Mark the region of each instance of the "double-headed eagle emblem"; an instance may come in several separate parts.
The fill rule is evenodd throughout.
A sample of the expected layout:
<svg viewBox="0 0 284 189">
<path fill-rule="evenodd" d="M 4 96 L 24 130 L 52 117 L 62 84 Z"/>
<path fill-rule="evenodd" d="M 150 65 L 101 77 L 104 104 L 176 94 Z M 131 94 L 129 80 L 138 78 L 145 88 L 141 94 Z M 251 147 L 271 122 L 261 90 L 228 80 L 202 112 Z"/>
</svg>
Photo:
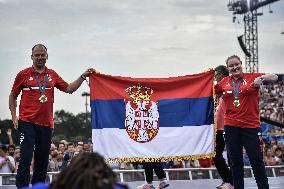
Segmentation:
<svg viewBox="0 0 284 189">
<path fill-rule="evenodd" d="M 159 129 L 159 115 L 157 103 L 153 101 L 150 101 L 151 96 L 153 93 L 153 89 L 143 86 L 139 82 L 137 86 L 129 87 L 125 90 L 128 94 L 132 100 L 130 101 L 126 101 L 126 111 L 125 124 L 126 130 L 131 139 L 137 142 L 143 143 L 151 141 L 157 134 Z"/>
</svg>

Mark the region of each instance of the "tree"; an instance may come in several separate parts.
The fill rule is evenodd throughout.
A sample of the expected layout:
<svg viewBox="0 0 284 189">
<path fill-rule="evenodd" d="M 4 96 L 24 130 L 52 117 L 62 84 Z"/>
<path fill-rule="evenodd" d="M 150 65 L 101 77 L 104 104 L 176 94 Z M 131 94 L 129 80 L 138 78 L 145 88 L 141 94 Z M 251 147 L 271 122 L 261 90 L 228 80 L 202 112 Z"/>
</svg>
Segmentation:
<svg viewBox="0 0 284 189">
<path fill-rule="evenodd" d="M 79 113 L 79 114 L 75 116 L 75 115 L 69 112 L 65 112 L 64 110 L 59 110 L 61 111 L 56 111 L 54 117 L 54 123 L 55 127 L 53 137 L 53 141 L 58 140 L 64 136 L 65 136 L 65 140 L 74 142 L 80 140 L 86 140 L 91 137 L 91 122 L 90 113 L 87 114 L 87 124 L 86 121 L 86 114 L 84 113 Z"/>
</svg>

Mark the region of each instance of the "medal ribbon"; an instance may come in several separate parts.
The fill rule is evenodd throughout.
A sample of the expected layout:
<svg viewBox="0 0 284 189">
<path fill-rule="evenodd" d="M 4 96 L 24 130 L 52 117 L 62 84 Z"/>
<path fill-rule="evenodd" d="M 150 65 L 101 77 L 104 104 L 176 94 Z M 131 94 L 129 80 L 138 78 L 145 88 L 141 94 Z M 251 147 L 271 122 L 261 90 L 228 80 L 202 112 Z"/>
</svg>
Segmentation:
<svg viewBox="0 0 284 189">
<path fill-rule="evenodd" d="M 238 81 L 238 85 L 236 87 L 234 80 L 232 80 L 232 84 L 234 92 L 234 98 L 237 99 L 238 99 L 238 94 L 241 82 L 241 80 Z"/>
<path fill-rule="evenodd" d="M 43 95 L 46 88 L 47 79 L 47 75 L 45 74 L 44 78 L 44 82 L 42 86 L 39 79 L 39 78 L 37 74 L 38 73 L 35 73 L 35 77 L 40 91 L 40 95 Z"/>
</svg>

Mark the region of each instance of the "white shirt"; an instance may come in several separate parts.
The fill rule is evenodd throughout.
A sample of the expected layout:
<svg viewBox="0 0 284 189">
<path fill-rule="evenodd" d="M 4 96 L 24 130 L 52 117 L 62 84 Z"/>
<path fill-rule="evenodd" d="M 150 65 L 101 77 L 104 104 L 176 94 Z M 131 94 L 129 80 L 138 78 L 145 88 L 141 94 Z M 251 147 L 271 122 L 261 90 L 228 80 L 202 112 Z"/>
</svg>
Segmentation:
<svg viewBox="0 0 284 189">
<path fill-rule="evenodd" d="M 0 173 L 12 173 L 12 172 L 9 167 L 8 164 L 8 163 L 4 158 L 0 156 L 0 163 L 2 166 L 0 169 Z M 8 157 L 8 158 L 12 165 L 15 167 L 15 161 L 13 157 L 9 156 Z"/>
</svg>

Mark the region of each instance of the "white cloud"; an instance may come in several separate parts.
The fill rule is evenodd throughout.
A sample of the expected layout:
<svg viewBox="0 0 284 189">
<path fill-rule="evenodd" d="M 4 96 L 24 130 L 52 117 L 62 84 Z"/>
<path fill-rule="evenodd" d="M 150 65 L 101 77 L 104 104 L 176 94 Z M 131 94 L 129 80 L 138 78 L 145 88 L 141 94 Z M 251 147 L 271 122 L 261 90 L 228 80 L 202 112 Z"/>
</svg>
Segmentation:
<svg viewBox="0 0 284 189">
<path fill-rule="evenodd" d="M 49 52 L 49 61 L 47 66 L 54 68 L 63 78 L 70 82 L 76 78 L 88 67 L 96 67 L 103 73 L 126 76 L 139 77 L 164 77 L 196 73 L 223 63 L 226 57 L 232 54 L 242 54 L 236 38 L 243 30 L 242 18 L 239 16 L 240 24 L 233 24 L 231 12 L 227 11 L 227 1 L 218 1 L 182 0 L 125 0 L 78 1 L 74 0 L 47 0 L 43 1 L 29 0 L 0 0 L 0 23 L 1 27 L 0 34 L 0 64 L 1 68 L 0 75 L 2 90 L 0 97 L 0 106 L 5 108 L 0 114 L 1 119 L 10 117 L 7 105 L 7 98 L 15 76 L 19 70 L 31 65 L 30 55 L 32 46 L 36 43 L 41 42 L 47 45 Z M 284 8 L 284 1 L 274 2 L 274 14 L 267 14 L 259 18 L 259 41 L 260 71 L 275 72 L 283 71 L 283 66 L 279 63 L 283 61 L 284 37 L 280 33 L 283 28 Z M 56 92 L 55 110 L 62 108 L 75 113 L 84 111 L 84 100 L 80 95 L 82 91 L 89 89 L 84 85 L 74 95 L 67 95 L 60 92 Z"/>
</svg>

